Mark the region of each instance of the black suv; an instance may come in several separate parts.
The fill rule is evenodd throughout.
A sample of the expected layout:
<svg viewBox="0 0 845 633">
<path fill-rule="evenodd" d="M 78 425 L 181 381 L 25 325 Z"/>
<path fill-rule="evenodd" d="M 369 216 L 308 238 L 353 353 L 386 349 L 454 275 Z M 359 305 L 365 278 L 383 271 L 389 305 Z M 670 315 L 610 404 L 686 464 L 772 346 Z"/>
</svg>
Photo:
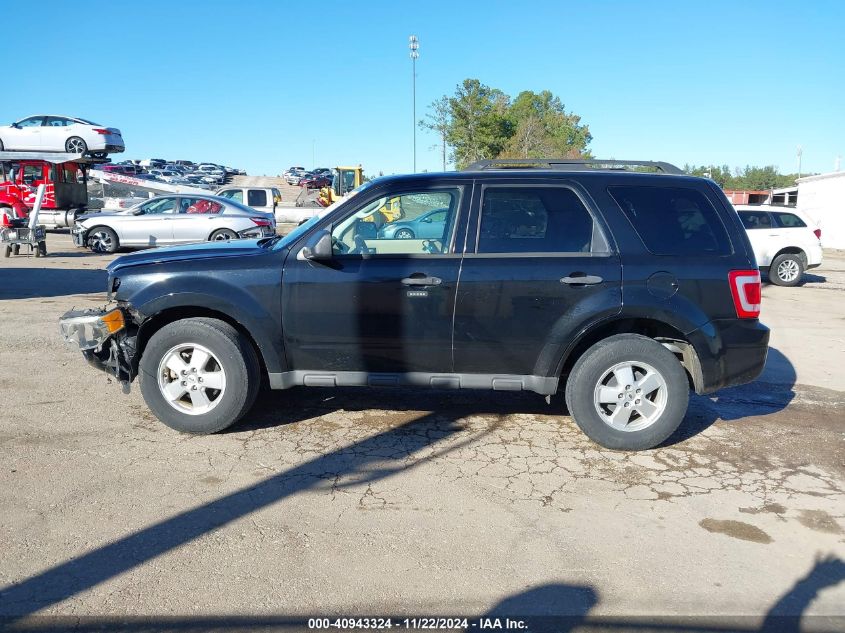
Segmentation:
<svg viewBox="0 0 845 633">
<path fill-rule="evenodd" d="M 116 376 L 126 386 L 138 375 L 147 405 L 165 424 L 185 433 L 212 433 L 232 425 L 250 409 L 263 382 L 276 390 L 296 386 L 406 386 L 531 391 L 548 396 L 564 390 L 569 411 L 586 435 L 607 448 L 634 450 L 657 446 L 674 432 L 685 416 L 690 388 L 701 394 L 755 379 L 764 367 L 770 331 L 758 321 L 762 288 L 753 253 L 735 210 L 712 180 L 686 176 L 667 163 L 608 161 L 483 161 L 462 172 L 384 177 L 365 184 L 327 213 L 310 220 L 285 237 L 156 249 L 120 257 L 108 267 L 110 309 L 67 313 L 60 321 L 65 339 L 78 343 L 89 363 Z M 409 231 L 385 230 L 398 221 Z"/>
</svg>

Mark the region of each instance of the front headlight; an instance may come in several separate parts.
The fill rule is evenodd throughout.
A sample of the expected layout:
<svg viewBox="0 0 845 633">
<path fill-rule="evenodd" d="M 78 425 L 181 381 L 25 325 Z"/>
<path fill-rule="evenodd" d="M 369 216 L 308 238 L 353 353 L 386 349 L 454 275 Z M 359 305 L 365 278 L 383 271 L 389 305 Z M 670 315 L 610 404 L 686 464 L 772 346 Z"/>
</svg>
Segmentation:
<svg viewBox="0 0 845 633">
<path fill-rule="evenodd" d="M 245 239 L 254 238 L 259 238 L 264 236 L 264 233 L 262 227 L 256 227 L 254 228 L 247 229 L 238 233 L 241 238 L 247 238 Z"/>
<path fill-rule="evenodd" d="M 102 345 L 109 337 L 125 328 L 125 317 L 122 310 L 118 308 L 107 312 L 96 310 L 70 311 L 60 318 L 60 327 L 61 335 L 67 343 L 75 343 L 81 350 L 93 349 Z"/>
</svg>

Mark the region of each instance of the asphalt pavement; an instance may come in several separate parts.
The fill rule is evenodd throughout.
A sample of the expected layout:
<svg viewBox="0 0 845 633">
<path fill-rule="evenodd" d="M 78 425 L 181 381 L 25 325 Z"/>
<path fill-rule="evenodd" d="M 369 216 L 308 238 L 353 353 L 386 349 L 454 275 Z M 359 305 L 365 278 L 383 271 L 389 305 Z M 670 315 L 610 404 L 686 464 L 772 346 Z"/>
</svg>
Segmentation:
<svg viewBox="0 0 845 633">
<path fill-rule="evenodd" d="M 693 398 L 682 429 L 661 448 L 638 453 L 611 452 L 591 443 L 568 418 L 561 402 L 530 394 L 303 388 L 265 394 L 243 422 L 222 434 L 194 438 L 167 429 L 148 412 L 136 386 L 128 396 L 60 340 L 56 320 L 66 309 L 104 304 L 106 258 L 74 248 L 67 234 L 53 233 L 48 236 L 49 258 L 15 257 L 0 262 L 0 614 L 20 626 L 44 624 L 40 616 L 160 617 L 202 629 L 202 618 L 272 618 L 301 627 L 312 615 L 562 615 L 588 622 L 654 624 L 685 617 L 735 616 L 745 630 L 757 630 L 778 615 L 804 616 L 803 630 L 841 630 L 845 623 L 845 333 L 845 255 L 834 253 L 797 288 L 764 287 L 763 321 L 772 327 L 771 351 L 765 374 L 753 384 Z"/>
</svg>

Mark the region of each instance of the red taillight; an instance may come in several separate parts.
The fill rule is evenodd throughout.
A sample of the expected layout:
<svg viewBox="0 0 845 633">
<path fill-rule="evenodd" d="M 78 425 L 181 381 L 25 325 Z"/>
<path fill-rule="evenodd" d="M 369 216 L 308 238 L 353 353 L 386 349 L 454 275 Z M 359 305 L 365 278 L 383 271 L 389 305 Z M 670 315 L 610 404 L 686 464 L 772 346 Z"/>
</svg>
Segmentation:
<svg viewBox="0 0 845 633">
<path fill-rule="evenodd" d="M 99 134 L 103 135 L 107 135 L 110 133 L 108 129 L 95 128 L 93 131 Z"/>
<path fill-rule="evenodd" d="M 762 292 L 761 287 L 761 279 L 759 270 L 729 271 L 729 283 L 736 312 L 739 318 L 759 318 L 760 313 Z"/>
<path fill-rule="evenodd" d="M 254 217 L 250 219 L 258 226 L 272 226 L 272 224 L 270 220 L 263 218 L 256 218 Z"/>
<path fill-rule="evenodd" d="M 813 232 L 817 238 L 818 239 L 820 240 L 821 238 L 821 229 L 819 228 L 815 229 L 814 228 Z"/>
</svg>

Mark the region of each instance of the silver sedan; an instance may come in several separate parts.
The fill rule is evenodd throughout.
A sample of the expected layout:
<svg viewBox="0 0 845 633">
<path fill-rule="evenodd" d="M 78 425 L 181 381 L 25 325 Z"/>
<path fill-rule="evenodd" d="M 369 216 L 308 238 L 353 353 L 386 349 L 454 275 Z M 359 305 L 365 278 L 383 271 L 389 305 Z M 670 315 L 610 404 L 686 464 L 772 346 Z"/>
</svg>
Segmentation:
<svg viewBox="0 0 845 633">
<path fill-rule="evenodd" d="M 202 241 L 229 240 L 243 238 L 257 238 L 275 235 L 275 220 L 272 214 L 256 210 L 228 199 L 211 195 L 179 194 L 156 197 L 123 211 L 112 213 L 100 213 L 81 217 L 73 229 L 74 242 L 79 246 L 86 246 L 95 252 L 112 253 L 123 247 L 153 247 Z"/>
</svg>

